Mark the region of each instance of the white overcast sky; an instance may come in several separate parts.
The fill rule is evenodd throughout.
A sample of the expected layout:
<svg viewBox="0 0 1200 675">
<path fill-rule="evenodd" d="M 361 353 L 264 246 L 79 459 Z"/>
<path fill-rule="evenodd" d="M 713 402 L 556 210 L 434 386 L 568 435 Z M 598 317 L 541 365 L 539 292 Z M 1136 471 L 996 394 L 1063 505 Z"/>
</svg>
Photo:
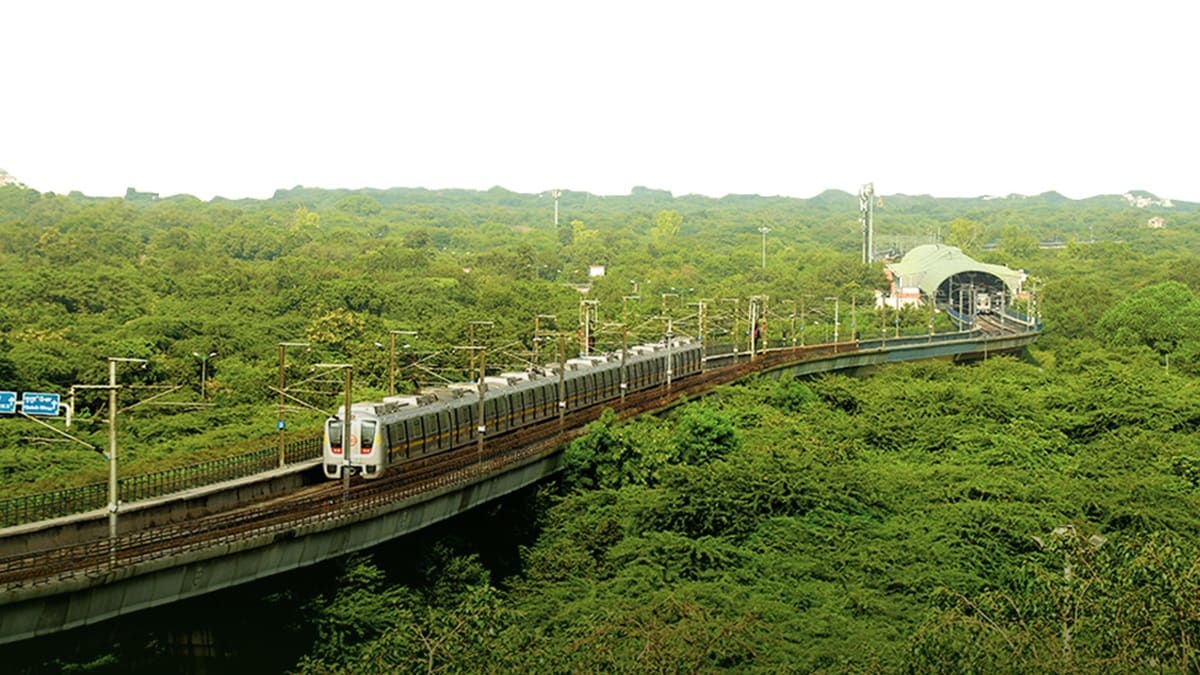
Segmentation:
<svg viewBox="0 0 1200 675">
<path fill-rule="evenodd" d="M 810 197 L 830 187 L 852 192 L 872 180 L 878 193 L 968 196 L 1057 191 L 1074 198 L 1144 189 L 1163 197 L 1200 201 L 1200 33 L 1196 3 L 1027 0 L 982 1 L 656 2 L 652 0 L 572 2 L 422 0 L 418 2 L 94 1 L 17 0 L 0 11 L 0 166 L 37 190 L 121 196 L 127 187 L 163 194 L 266 198 L 277 188 L 452 187 L 536 192 L 556 188 L 625 195 L 635 185 L 715 196 L 737 193 Z"/>
</svg>

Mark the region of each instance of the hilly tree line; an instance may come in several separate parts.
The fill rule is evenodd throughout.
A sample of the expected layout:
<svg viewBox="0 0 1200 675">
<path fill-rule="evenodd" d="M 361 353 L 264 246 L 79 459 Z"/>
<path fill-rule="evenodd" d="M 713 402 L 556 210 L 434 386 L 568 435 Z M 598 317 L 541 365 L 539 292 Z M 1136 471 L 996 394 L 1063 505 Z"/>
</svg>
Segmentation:
<svg viewBox="0 0 1200 675">
<path fill-rule="evenodd" d="M 479 338 L 491 348 L 488 363 L 517 368 L 532 355 L 534 316 L 555 315 L 550 328 L 575 331 L 581 297 L 575 287 L 591 282 L 588 298 L 599 302 L 601 324 L 619 322 L 624 309 L 635 340 L 657 340 L 666 328 L 662 316 L 695 316 L 697 303 L 707 299 L 710 339 L 741 339 L 745 308 L 732 300 L 754 294 L 770 295 L 774 319 L 806 312 L 810 339 L 829 339 L 830 296 L 864 309 L 884 282 L 880 265 L 859 261 L 858 197 L 833 190 L 807 200 L 739 195 L 716 199 L 638 188 L 628 196 L 602 197 L 565 190 L 560 197 L 557 231 L 551 194 L 526 195 L 502 190 L 280 190 L 271 200 L 203 201 L 184 196 L 161 199 L 131 190 L 125 199 L 98 199 L 0 186 L 0 281 L 6 300 L 0 308 L 0 379 L 8 390 L 66 392 L 73 386 L 106 383 L 108 357 L 148 358 L 146 370 L 119 369 L 123 407 L 153 396 L 170 405 L 140 406 L 123 420 L 121 444 L 130 470 L 195 461 L 207 451 L 274 433 L 279 341 L 304 341 L 312 346 L 288 353 L 285 381 L 304 382 L 308 405 L 328 410 L 336 406 L 337 375 L 312 373 L 316 362 L 353 363 L 357 398 L 380 396 L 388 388 L 390 330 L 418 331 L 400 340 L 401 388 L 463 374 L 471 321 L 491 322 Z M 1056 315 L 1050 329 L 1080 337 L 1095 334 L 1100 313 L 1130 287 L 1169 274 L 1194 288 L 1196 264 L 1178 253 L 1193 242 L 1197 213 L 1193 205 L 1138 210 L 1117 196 L 1074 202 L 1050 194 L 1028 199 L 952 200 L 890 196 L 876 210 L 880 242 L 890 237 L 957 244 L 984 260 L 1028 268 L 1046 280 L 1045 299 Z M 19 420 L 0 420 L 0 445 L 35 444 L 45 462 L 0 455 L 4 491 L 41 490 L 103 473 L 98 457 Z M 103 446 L 104 395 L 94 391 L 80 397 L 77 433 Z M 922 331 L 927 317 L 910 311 L 897 318 L 858 316 L 858 326 L 894 325 Z M 1064 252 L 1038 251 L 1036 241 L 1049 238 L 1087 241 L 1101 235 L 1107 243 L 1075 244 Z M 302 405 L 287 413 L 292 430 L 311 426 L 321 415 Z M 1130 271 L 1128 282 L 1088 274 L 1095 267 Z M 619 344 L 619 330 L 610 327 L 598 334 L 601 349 Z M 1149 231 L 1144 220 L 1159 212 L 1169 221 L 1167 230 Z M 200 355 L 210 354 L 204 388 L 200 393 Z M 592 264 L 607 265 L 606 277 L 588 278 Z M 771 328 L 773 338 L 791 328 L 780 319 Z M 761 226 L 770 226 L 763 263 Z"/>
<path fill-rule="evenodd" d="M 1195 205 L 1140 210 L 1115 197 L 1073 202 L 1054 196 L 978 201 L 886 196 L 876 222 L 895 237 L 940 237 L 983 260 L 1029 270 L 1036 277 L 1047 331 L 1025 360 L 995 359 L 971 368 L 928 362 L 888 367 L 871 378 L 763 381 L 728 387 L 666 415 L 617 424 L 606 416 L 568 449 L 564 482 L 481 517 L 490 535 L 407 542 L 399 563 L 385 552 L 348 559 L 309 593 L 296 587 L 259 598 L 255 611 L 210 630 L 257 638 L 232 650 L 235 658 L 301 672 L 393 672 L 401 670 L 580 672 L 697 671 L 723 667 L 764 672 L 1092 672 L 1101 669 L 1193 671 L 1198 627 L 1196 490 L 1200 484 L 1197 396 L 1200 311 Z M 53 390 L 105 380 L 106 356 L 150 358 L 146 372 L 122 372 L 123 384 L 197 387 L 198 353 L 213 352 L 204 409 L 138 408 L 123 417 L 122 445 L 135 466 L 178 460 L 273 431 L 277 342 L 308 340 L 312 351 L 289 352 L 289 381 L 303 380 L 318 360 L 353 361 L 360 397 L 384 391 L 388 330 L 419 330 L 412 350 L 438 367 L 458 368 L 470 321 L 491 320 L 496 352 L 529 350 L 533 315 L 554 313 L 572 331 L 588 264 L 609 266 L 588 292 L 611 322 L 627 303 L 633 324 L 653 338 L 664 304 L 760 293 L 779 299 L 834 296 L 863 302 L 883 284 L 880 266 L 859 263 L 857 197 L 833 191 L 807 200 L 734 196 L 719 200 L 640 189 L 623 198 L 564 192 L 556 231 L 550 197 L 507 192 L 286 190 L 266 201 L 155 199 L 132 191 L 126 199 L 102 200 L 0 187 L 0 381 L 13 390 Z M 28 491 L 103 470 L 98 457 L 48 442 L 23 419 L 0 424 L 0 470 L 5 491 Z M 100 655 L 38 654 L 34 665 L 120 670 L 162 645 L 155 634 Z M 81 433 L 89 434 L 86 418 L 102 407 L 83 401 Z M 763 224 L 770 226 L 765 269 L 759 257 Z M 1150 231 L 1144 221 L 1159 213 L 1168 229 Z M 1069 241 L 1063 249 L 1037 249 L 1045 238 Z M 325 383 L 308 384 L 319 404 Z"/>
</svg>

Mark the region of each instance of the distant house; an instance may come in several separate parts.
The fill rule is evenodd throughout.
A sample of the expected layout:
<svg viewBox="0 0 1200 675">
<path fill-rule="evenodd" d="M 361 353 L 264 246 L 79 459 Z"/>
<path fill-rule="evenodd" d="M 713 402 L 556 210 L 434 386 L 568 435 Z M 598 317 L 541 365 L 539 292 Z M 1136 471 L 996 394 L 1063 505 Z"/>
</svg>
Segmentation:
<svg viewBox="0 0 1200 675">
<path fill-rule="evenodd" d="M 1153 216 L 1148 221 L 1148 227 L 1151 229 L 1162 229 L 1166 227 L 1166 222 L 1164 218 L 1160 216 Z"/>
<path fill-rule="evenodd" d="M 19 187 L 23 187 L 23 184 L 15 177 L 8 173 L 4 169 L 0 169 L 0 186 L 9 185 L 14 185 Z"/>
</svg>

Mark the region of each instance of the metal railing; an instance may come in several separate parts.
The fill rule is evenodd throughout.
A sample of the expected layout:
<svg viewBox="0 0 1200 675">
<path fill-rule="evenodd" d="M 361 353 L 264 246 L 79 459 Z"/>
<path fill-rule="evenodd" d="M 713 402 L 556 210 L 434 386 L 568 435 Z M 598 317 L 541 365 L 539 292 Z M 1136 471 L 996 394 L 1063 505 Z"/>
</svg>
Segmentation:
<svg viewBox="0 0 1200 675">
<path fill-rule="evenodd" d="M 129 502 L 150 499 L 190 489 L 250 476 L 276 468 L 278 464 L 278 449 L 275 444 L 245 453 L 123 478 L 119 482 L 122 501 Z M 20 496 L 0 501 L 0 528 L 76 514 L 107 506 L 107 483 L 99 482 L 87 485 L 50 492 Z M 963 332 L 904 336 L 899 338 L 861 340 L 853 347 L 861 350 L 953 341 L 979 338 L 982 334 L 977 328 Z M 293 441 L 285 445 L 285 464 L 292 464 L 318 459 L 321 454 L 321 437 L 314 436 Z M 728 344 L 706 345 L 705 358 L 712 361 L 749 362 L 749 352 L 737 352 Z M 830 342 L 799 348 L 809 358 L 837 351 Z M 768 352 L 784 352 L 797 347 L 784 343 L 768 347 Z M 1027 327 L 1023 331 L 1035 331 L 1041 326 Z"/>
<path fill-rule="evenodd" d="M 23 553 L 0 557 L 0 591 L 10 591 L 27 586 L 34 587 L 81 576 L 97 577 L 118 568 L 229 544 L 242 543 L 248 538 L 290 531 L 302 525 L 345 520 L 365 512 L 393 506 L 401 499 L 452 485 L 474 482 L 510 469 L 513 459 L 532 460 L 554 451 L 560 444 L 543 439 L 528 445 L 495 452 L 482 459 L 468 454 L 450 463 L 431 479 L 406 475 L 397 480 L 358 487 L 348 502 L 339 495 L 317 495 L 276 505 L 271 515 L 255 512 L 235 512 L 206 519 L 201 528 L 207 536 L 197 537 L 191 523 L 149 529 L 122 535 L 116 540 L 96 540 L 56 547 L 31 555 Z"/>
<path fill-rule="evenodd" d="M 265 472 L 278 467 L 278 448 L 275 444 L 244 453 L 148 473 L 128 476 L 118 480 L 122 502 L 140 501 Z M 0 501 L 0 527 L 6 527 L 71 515 L 106 507 L 108 500 L 106 481 L 49 492 L 18 496 Z M 321 436 L 314 436 L 285 443 L 285 463 L 290 465 L 319 458 L 321 453 Z"/>
</svg>

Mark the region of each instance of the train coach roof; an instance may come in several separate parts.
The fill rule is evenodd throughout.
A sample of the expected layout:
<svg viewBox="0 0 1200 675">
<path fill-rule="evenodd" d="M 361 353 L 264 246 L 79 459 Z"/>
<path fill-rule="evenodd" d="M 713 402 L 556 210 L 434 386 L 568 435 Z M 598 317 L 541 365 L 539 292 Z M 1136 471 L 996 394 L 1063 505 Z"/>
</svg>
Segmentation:
<svg viewBox="0 0 1200 675">
<path fill-rule="evenodd" d="M 463 382 L 422 389 L 418 394 L 390 397 L 380 402 L 357 402 L 352 407 L 354 414 L 373 414 L 379 417 L 402 418 L 479 403 L 478 383 Z M 498 395 L 556 384 L 559 364 L 547 364 L 542 371 L 531 370 L 518 373 L 506 372 L 499 376 L 489 376 L 484 379 L 489 389 Z M 621 367 L 621 355 L 617 353 L 569 359 L 565 379 L 573 379 L 594 372 L 605 371 Z M 677 337 L 666 343 L 630 346 L 627 358 L 628 363 L 664 356 L 668 353 L 699 344 L 691 337 Z"/>
</svg>

